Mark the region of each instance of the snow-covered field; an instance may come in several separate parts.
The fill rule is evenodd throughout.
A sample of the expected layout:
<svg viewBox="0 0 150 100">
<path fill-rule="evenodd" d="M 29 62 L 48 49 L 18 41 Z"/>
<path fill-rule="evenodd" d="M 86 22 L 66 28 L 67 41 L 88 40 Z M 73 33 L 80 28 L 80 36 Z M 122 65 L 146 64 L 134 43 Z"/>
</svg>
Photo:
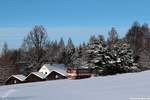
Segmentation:
<svg viewBox="0 0 150 100">
<path fill-rule="evenodd" d="M 138 73 L 133 73 L 118 75 L 113 76 L 99 77 L 95 78 L 93 77 L 88 79 L 78 80 L 64 80 L 50 81 L 33 83 L 29 83 L 17 85 L 3 86 L 0 87 L 0 100 L 150 100 L 150 71 L 147 71 Z"/>
</svg>

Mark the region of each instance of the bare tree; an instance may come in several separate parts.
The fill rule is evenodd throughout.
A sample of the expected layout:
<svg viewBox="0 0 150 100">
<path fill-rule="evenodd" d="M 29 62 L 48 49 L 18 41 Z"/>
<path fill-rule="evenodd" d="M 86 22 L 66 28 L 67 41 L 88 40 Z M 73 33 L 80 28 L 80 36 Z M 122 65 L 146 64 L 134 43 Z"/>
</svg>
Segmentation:
<svg viewBox="0 0 150 100">
<path fill-rule="evenodd" d="M 132 26 L 129 30 L 126 35 L 127 40 L 130 44 L 133 50 L 136 52 L 143 47 L 143 40 L 144 34 L 143 32 L 144 32 L 147 30 L 145 28 L 147 27 L 143 26 L 143 28 L 141 28 L 141 26 L 138 22 L 134 22 Z M 142 30 L 144 31 L 142 32 Z"/>
<path fill-rule="evenodd" d="M 110 48 L 114 45 L 112 44 L 115 44 L 118 39 L 118 35 L 116 30 L 113 26 L 111 30 L 108 34 L 109 34 L 108 41 L 108 45 Z"/>
<path fill-rule="evenodd" d="M 42 65 L 42 61 L 45 59 L 43 59 L 44 55 L 44 49 L 46 45 L 47 39 L 47 33 L 43 26 L 35 26 L 32 31 L 30 31 L 26 38 L 25 38 L 23 43 L 23 47 L 22 47 L 24 51 L 24 54 L 23 52 L 25 59 L 26 59 L 29 61 L 27 62 L 31 64 L 31 66 L 37 66 L 37 69 L 41 63 Z"/>
</svg>

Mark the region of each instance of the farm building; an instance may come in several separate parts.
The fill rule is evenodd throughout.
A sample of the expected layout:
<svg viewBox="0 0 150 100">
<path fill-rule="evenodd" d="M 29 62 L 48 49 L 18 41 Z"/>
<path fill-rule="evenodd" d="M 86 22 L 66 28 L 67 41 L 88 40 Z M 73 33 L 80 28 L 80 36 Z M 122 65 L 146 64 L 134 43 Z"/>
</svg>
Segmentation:
<svg viewBox="0 0 150 100">
<path fill-rule="evenodd" d="M 52 71 L 46 78 L 48 79 L 46 80 L 53 80 L 62 79 L 66 79 L 66 75 L 64 75 L 56 71 Z"/>
<path fill-rule="evenodd" d="M 46 75 L 40 72 L 32 72 L 26 77 L 25 81 L 26 79 L 26 82 L 35 82 L 42 81 L 46 80 Z"/>
<path fill-rule="evenodd" d="M 14 84 L 22 83 L 25 82 L 26 77 L 23 75 L 12 75 L 6 80 L 5 84 L 7 85 Z"/>
<path fill-rule="evenodd" d="M 46 79 L 49 80 L 63 79 L 67 78 L 67 67 L 63 64 L 46 64 L 44 65 L 43 65 L 39 71 L 40 72 L 46 75 Z"/>
<path fill-rule="evenodd" d="M 87 78 L 91 77 L 92 73 L 91 75 L 91 70 L 89 68 L 83 67 L 74 67 L 76 68 L 71 67 L 67 69 L 67 73 L 68 79 L 80 79 Z"/>
</svg>

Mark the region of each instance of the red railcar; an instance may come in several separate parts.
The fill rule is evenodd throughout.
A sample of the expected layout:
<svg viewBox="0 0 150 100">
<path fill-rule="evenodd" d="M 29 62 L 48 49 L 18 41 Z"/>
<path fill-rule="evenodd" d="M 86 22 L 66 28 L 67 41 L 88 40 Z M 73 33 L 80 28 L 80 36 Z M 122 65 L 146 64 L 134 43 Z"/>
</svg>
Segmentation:
<svg viewBox="0 0 150 100">
<path fill-rule="evenodd" d="M 87 78 L 91 77 L 91 70 L 88 68 L 81 68 L 83 67 L 79 68 L 73 68 L 71 67 L 67 69 L 67 73 L 68 79 L 80 79 Z"/>
</svg>

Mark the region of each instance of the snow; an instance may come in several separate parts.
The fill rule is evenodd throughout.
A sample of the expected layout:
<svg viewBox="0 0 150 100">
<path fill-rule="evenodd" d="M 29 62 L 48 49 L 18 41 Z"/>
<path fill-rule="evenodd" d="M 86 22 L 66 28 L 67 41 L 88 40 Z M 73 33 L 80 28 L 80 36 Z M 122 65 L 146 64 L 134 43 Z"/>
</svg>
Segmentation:
<svg viewBox="0 0 150 100">
<path fill-rule="evenodd" d="M 31 72 L 27 77 L 27 78 L 32 74 L 37 76 L 41 78 L 42 79 L 43 79 L 47 76 L 46 75 L 40 72 Z"/>
<path fill-rule="evenodd" d="M 27 78 L 25 76 L 20 74 L 21 75 L 13 75 L 8 78 L 9 80 L 10 77 L 14 77 L 19 80 L 22 81 L 23 81 Z"/>
<path fill-rule="evenodd" d="M 51 64 L 53 65 L 49 64 L 45 64 L 45 65 L 43 65 L 39 71 L 40 72 L 42 72 L 42 67 L 45 66 L 47 68 L 49 68 L 47 69 L 51 72 L 50 73 L 54 71 L 59 73 L 64 76 L 67 76 L 67 67 L 63 64 Z"/>
<path fill-rule="evenodd" d="M 145 100 L 150 100 L 150 90 L 150 71 L 144 71 L 146 72 L 134 73 L 130 73 L 126 74 L 102 77 L 92 77 L 87 79 L 77 80 L 66 80 L 68 79 L 63 80 L 49 81 L 32 83 L 28 83 L 17 85 L 1 86 L 0 89 L 0 100 L 141 100 L 143 98 L 147 99 Z"/>
</svg>

